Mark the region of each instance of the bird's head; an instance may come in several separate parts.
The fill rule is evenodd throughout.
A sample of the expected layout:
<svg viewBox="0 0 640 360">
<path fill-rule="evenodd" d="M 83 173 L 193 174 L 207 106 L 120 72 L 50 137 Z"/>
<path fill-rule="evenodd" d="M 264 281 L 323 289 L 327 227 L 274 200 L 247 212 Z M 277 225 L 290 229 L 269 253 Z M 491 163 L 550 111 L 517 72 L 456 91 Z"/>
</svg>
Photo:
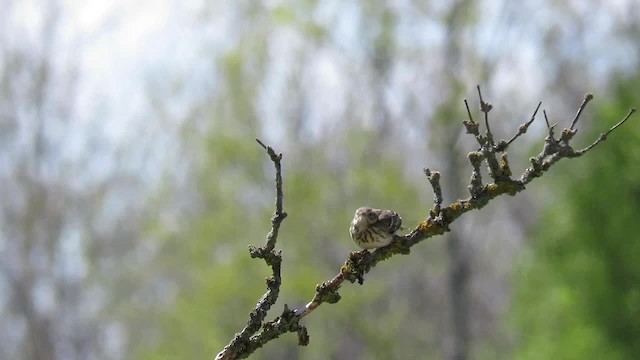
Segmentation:
<svg viewBox="0 0 640 360">
<path fill-rule="evenodd" d="M 356 210 L 353 221 L 353 226 L 359 230 L 361 230 L 376 222 L 379 216 L 379 210 L 368 207 L 361 207 Z"/>
</svg>

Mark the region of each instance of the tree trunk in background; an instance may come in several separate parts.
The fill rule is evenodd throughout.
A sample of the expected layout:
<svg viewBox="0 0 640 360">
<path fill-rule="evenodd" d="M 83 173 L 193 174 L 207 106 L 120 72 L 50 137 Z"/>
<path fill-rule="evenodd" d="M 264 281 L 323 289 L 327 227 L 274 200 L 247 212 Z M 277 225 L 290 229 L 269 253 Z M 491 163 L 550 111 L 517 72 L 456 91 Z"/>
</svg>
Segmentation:
<svg viewBox="0 0 640 360">
<path fill-rule="evenodd" d="M 443 132 L 447 138 L 447 145 L 443 154 L 444 162 L 444 174 L 448 179 L 448 185 L 445 189 L 448 201 L 455 201 L 457 190 L 464 188 L 468 176 L 462 174 L 457 160 L 466 158 L 456 145 L 460 132 L 458 117 L 460 102 L 459 85 L 462 81 L 458 79 L 462 56 L 460 47 L 463 27 L 459 25 L 466 21 L 465 16 L 473 7 L 465 0 L 460 0 L 453 5 L 446 19 L 447 28 L 445 54 L 447 64 L 449 64 L 451 96 L 449 101 L 441 106 L 449 108 L 444 113 L 457 117 L 448 119 Z M 451 341 L 446 343 L 451 345 L 447 352 L 447 357 L 452 360 L 464 360 L 468 359 L 470 335 L 469 318 L 470 296 L 469 292 L 470 264 L 470 256 L 464 240 L 464 235 L 460 231 L 449 233 L 447 237 L 447 251 L 449 258 L 449 265 L 447 277 L 447 285 L 450 302 Z"/>
<path fill-rule="evenodd" d="M 449 358 L 453 360 L 463 360 L 468 358 L 469 328 L 469 290 L 470 260 L 468 254 L 465 250 L 464 240 L 456 234 L 449 234 L 447 241 L 447 247 L 449 258 L 448 281 L 448 290 L 451 303 L 452 349 Z"/>
</svg>

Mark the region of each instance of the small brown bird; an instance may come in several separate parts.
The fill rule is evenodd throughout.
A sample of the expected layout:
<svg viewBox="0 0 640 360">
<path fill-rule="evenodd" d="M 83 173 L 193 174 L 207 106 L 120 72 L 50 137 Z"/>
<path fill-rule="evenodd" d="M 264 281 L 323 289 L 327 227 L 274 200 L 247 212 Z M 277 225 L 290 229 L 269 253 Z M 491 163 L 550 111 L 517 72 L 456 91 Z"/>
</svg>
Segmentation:
<svg viewBox="0 0 640 360">
<path fill-rule="evenodd" d="M 366 207 L 362 207 L 356 210 L 354 218 L 351 223 L 350 228 L 350 235 L 357 245 L 364 249 L 372 249 L 386 246 L 391 243 L 394 237 L 402 227 L 402 220 L 397 212 L 390 210 L 384 210 Z"/>
</svg>

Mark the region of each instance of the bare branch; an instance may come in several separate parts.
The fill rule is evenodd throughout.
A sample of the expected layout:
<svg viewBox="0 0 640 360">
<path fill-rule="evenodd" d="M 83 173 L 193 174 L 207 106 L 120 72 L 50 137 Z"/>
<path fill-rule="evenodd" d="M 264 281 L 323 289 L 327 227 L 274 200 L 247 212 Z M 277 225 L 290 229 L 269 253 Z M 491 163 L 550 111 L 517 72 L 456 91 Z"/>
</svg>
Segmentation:
<svg viewBox="0 0 640 360">
<path fill-rule="evenodd" d="M 478 143 L 482 146 L 485 142 L 484 138 L 480 135 L 479 130 L 479 124 L 473 120 L 472 114 L 471 114 L 467 100 L 465 99 L 464 101 L 467 111 L 469 119 L 468 121 L 463 121 L 463 123 L 466 129 L 466 132 L 475 136 Z"/>
<path fill-rule="evenodd" d="M 479 84 L 477 87 L 480 104 L 480 109 L 484 114 L 486 130 L 485 135 L 480 137 L 480 147 L 476 154 L 472 156 L 470 155 L 469 160 L 471 161 L 474 168 L 474 172 L 472 175 L 473 183 L 477 184 L 480 178 L 479 165 L 483 160 L 486 160 L 489 169 L 489 176 L 496 181 L 504 178 L 503 174 L 501 174 L 499 162 L 496 156 L 496 151 L 502 151 L 506 142 L 502 141 L 496 147 L 494 140 L 493 135 L 489 127 L 488 113 L 492 110 L 492 105 L 484 100 L 481 93 Z M 472 185 L 471 183 L 469 189 L 473 197 L 476 189 Z M 477 170 L 475 167 L 476 163 L 478 166 Z"/>
<path fill-rule="evenodd" d="M 505 150 L 518 137 L 525 133 L 528 127 L 533 121 L 540 107 L 539 103 L 530 120 L 520 126 L 517 134 L 508 141 L 502 140 L 495 145 L 489 127 L 488 113 L 493 106 L 484 101 L 478 85 L 480 109 L 485 115 L 486 135 L 481 135 L 465 100 L 469 119 L 463 122 L 469 134 L 474 135 L 480 145 L 479 150 L 467 154 L 472 168 L 472 175 L 468 186 L 471 197 L 463 200 L 457 200 L 442 209 L 442 191 L 439 181 L 441 173 L 423 169 L 435 193 L 434 204 L 429 217 L 421 222 L 408 235 L 398 236 L 387 246 L 379 248 L 372 253 L 368 251 L 352 252 L 338 272 L 332 279 L 316 286 L 316 292 L 311 301 L 299 309 L 291 310 L 285 305 L 283 313 L 272 321 L 263 323 L 267 311 L 277 298 L 280 284 L 280 252 L 273 252 L 280 224 L 287 214 L 282 211 L 282 183 L 280 163 L 282 156 L 258 140 L 259 144 L 267 151 L 276 168 L 276 211 L 272 219 L 272 228 L 267 237 L 267 243 L 264 248 L 250 248 L 251 256 L 262 258 L 272 267 L 274 275 L 267 280 L 268 290 L 251 314 L 247 327 L 233 339 L 216 358 L 217 360 L 242 358 L 247 356 L 267 342 L 287 332 L 297 332 L 299 344 L 306 345 L 309 340 L 307 330 L 298 323 L 324 303 L 334 304 L 342 298 L 338 292 L 344 281 L 364 283 L 364 275 L 379 263 L 397 254 L 409 254 L 412 246 L 426 239 L 450 231 L 449 225 L 465 213 L 475 209 L 481 209 L 496 197 L 507 194 L 512 196 L 525 189 L 525 185 L 534 179 L 541 176 L 554 164 L 561 159 L 579 157 L 606 139 L 609 134 L 626 122 L 636 109 L 632 109 L 621 121 L 599 136 L 597 140 L 586 148 L 578 151 L 573 150 L 569 143 L 576 131 L 574 127 L 586 105 L 594 96 L 587 94 L 570 127 L 563 130 L 560 140 L 554 138 L 554 125 L 550 125 L 547 115 L 543 109 L 548 131 L 542 151 L 530 160 L 531 164 L 517 180 L 512 178 Z M 483 184 L 479 168 L 485 160 L 494 183 Z M 502 153 L 498 162 L 497 152 Z"/>
<path fill-rule="evenodd" d="M 468 102 L 465 98 L 464 101 L 467 112 L 470 122 L 474 123 L 472 122 L 474 122 L 468 103 Z"/>
<path fill-rule="evenodd" d="M 441 208 L 441 205 L 443 201 L 442 191 L 440 183 L 440 173 L 436 171 L 431 172 L 429 168 L 424 168 L 423 171 L 427 177 L 433 189 L 434 193 L 434 207 L 431 211 L 431 217 L 439 216 Z"/>
<path fill-rule="evenodd" d="M 271 230 L 268 234 L 266 244 L 263 251 L 271 252 L 275 246 L 277 240 L 278 232 L 281 222 L 286 218 L 287 214 L 283 210 L 283 196 L 282 185 L 281 164 L 282 154 L 276 154 L 272 147 L 265 146 L 259 139 L 255 139 L 267 152 L 271 160 L 274 164 L 276 172 L 275 180 L 276 192 L 276 204 L 275 202 L 276 210 L 271 220 L 272 226 Z"/>
<path fill-rule="evenodd" d="M 490 129 L 488 117 L 488 113 L 492 110 L 493 105 L 489 103 L 484 101 L 482 97 L 481 90 L 479 85 L 477 85 L 478 97 L 479 95 L 480 102 L 480 106 L 481 112 L 485 113 L 484 114 L 485 126 L 487 130 L 486 132 L 487 134 L 487 138 L 490 144 L 494 146 L 493 139 L 493 135 Z"/>
<path fill-rule="evenodd" d="M 214 358 L 217 360 L 242 358 L 247 356 L 265 343 L 267 338 L 272 339 L 287 331 L 271 337 L 262 334 L 274 334 L 274 324 L 268 323 L 263 326 L 263 322 L 269 309 L 278 299 L 281 282 L 281 267 L 282 257 L 280 251 L 274 251 L 281 223 L 287 217 L 287 213 L 283 211 L 283 199 L 281 165 L 282 154 L 276 154 L 273 149 L 257 139 L 256 140 L 266 151 L 274 165 L 276 172 L 275 178 L 276 196 L 275 204 L 276 208 L 271 220 L 271 228 L 266 238 L 265 247 L 258 247 L 250 246 L 249 251 L 252 258 L 261 258 L 271 267 L 273 275 L 266 279 L 267 290 L 250 314 L 250 318 L 244 329 L 235 335 L 231 342 Z M 286 330 L 306 332 L 297 322 L 288 325 Z M 281 318 L 291 318 L 292 312 L 286 305 Z M 257 337 L 260 341 L 256 341 L 256 334 L 262 326 L 263 330 Z"/>
<path fill-rule="evenodd" d="M 589 151 L 597 145 L 606 139 L 609 134 L 615 130 L 620 126 L 626 122 L 629 117 L 637 110 L 634 108 L 632 108 L 623 119 L 616 124 L 607 131 L 605 133 L 601 133 L 597 140 L 595 141 L 587 147 L 583 149 L 576 152 L 576 154 L 580 154 L 577 156 L 580 156 Z"/>
<path fill-rule="evenodd" d="M 545 143 L 542 150 L 537 156 L 530 159 L 532 166 L 526 169 L 519 180 L 524 185 L 528 183 L 535 178 L 540 176 L 550 168 L 555 163 L 563 158 L 573 158 L 580 157 L 600 143 L 605 140 L 610 133 L 626 122 L 635 111 L 635 109 L 631 109 L 623 119 L 607 131 L 599 135 L 598 139 L 586 148 L 576 151 L 570 146 L 569 142 L 577 130 L 569 128 L 564 128 L 558 141 L 554 137 L 554 125 L 548 126 L 549 122 L 546 116 L 546 112 L 544 112 L 548 127 L 548 135 L 545 139 Z M 587 94 L 572 124 L 574 125 L 585 105 L 593 98 L 593 94 Z"/>
<path fill-rule="evenodd" d="M 518 132 L 507 142 L 505 148 L 504 146 L 505 151 L 507 147 L 512 143 L 520 136 L 526 133 L 526 132 L 535 119 L 537 113 L 542 103 L 541 101 L 540 101 L 529 121 L 528 121 L 519 127 Z"/>
<path fill-rule="evenodd" d="M 584 97 L 583 101 L 578 110 L 571 124 L 570 129 L 573 130 L 583 111 L 588 103 L 593 99 L 593 95 L 591 93 L 587 93 Z"/>
</svg>

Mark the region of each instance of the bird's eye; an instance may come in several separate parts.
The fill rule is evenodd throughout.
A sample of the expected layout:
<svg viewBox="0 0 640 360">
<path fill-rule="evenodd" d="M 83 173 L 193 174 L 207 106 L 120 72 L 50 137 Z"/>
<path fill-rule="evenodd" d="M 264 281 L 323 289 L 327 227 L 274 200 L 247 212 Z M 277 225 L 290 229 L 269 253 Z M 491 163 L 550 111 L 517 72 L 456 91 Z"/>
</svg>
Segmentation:
<svg viewBox="0 0 640 360">
<path fill-rule="evenodd" d="M 368 220 L 372 222 L 377 220 L 377 215 L 375 213 L 371 212 L 367 214 L 367 216 Z"/>
</svg>

